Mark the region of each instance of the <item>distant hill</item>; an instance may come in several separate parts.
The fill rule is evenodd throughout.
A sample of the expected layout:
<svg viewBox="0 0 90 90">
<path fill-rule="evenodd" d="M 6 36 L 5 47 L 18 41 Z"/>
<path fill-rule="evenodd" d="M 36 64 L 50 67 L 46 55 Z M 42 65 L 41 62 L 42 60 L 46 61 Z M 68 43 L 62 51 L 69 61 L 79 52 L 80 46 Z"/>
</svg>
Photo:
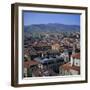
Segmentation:
<svg viewBox="0 0 90 90">
<path fill-rule="evenodd" d="M 24 27 L 24 32 L 30 33 L 37 32 L 80 32 L 80 26 L 76 25 L 67 25 L 55 23 L 51 23 L 47 24 L 36 24 L 25 26 Z"/>
</svg>

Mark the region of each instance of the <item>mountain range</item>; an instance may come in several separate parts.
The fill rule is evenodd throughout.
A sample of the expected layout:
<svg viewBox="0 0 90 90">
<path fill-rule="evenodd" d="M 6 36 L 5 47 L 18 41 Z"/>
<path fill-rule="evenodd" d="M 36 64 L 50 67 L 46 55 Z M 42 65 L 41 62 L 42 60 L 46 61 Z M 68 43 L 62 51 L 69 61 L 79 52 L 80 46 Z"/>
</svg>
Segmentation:
<svg viewBox="0 0 90 90">
<path fill-rule="evenodd" d="M 26 26 L 24 26 L 24 32 L 30 33 L 37 32 L 80 32 L 80 26 L 78 25 L 68 25 L 55 23 L 50 23 L 46 24 L 34 24 Z"/>
</svg>

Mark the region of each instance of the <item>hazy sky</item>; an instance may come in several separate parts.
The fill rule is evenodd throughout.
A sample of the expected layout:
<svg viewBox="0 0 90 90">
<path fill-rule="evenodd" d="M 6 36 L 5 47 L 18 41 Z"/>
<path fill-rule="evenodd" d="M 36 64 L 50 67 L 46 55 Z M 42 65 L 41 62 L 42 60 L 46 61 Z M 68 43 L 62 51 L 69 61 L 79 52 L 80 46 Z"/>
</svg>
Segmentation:
<svg viewBox="0 0 90 90">
<path fill-rule="evenodd" d="M 44 13 L 40 12 L 36 12 L 28 11 L 23 11 L 23 15 L 24 19 L 23 18 L 24 22 L 24 25 L 38 24 L 44 24 L 53 23 L 57 23 L 71 25 L 80 25 L 80 14 L 65 14 L 57 13 L 59 14 L 53 13 L 48 13 L 42 12 Z"/>
</svg>

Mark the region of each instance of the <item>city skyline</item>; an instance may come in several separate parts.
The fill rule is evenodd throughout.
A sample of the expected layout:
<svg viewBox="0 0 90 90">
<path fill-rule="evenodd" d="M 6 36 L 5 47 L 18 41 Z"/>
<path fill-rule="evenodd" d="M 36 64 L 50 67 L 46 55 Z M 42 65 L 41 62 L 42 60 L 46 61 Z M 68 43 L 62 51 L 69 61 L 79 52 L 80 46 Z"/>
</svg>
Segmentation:
<svg viewBox="0 0 90 90">
<path fill-rule="evenodd" d="M 65 14 L 61 13 L 51 13 L 39 12 L 27 11 L 23 11 L 23 14 L 24 26 L 35 24 L 43 24 L 54 23 L 58 23 L 68 25 L 79 25 L 80 27 L 80 14 L 69 14 L 63 13 Z"/>
<path fill-rule="evenodd" d="M 80 62 L 81 64 L 80 53 L 80 14 L 75 14 L 57 13 L 59 14 L 53 13 L 37 12 L 27 11 L 23 11 L 23 16 L 24 34 L 24 58 L 23 56 L 24 62 L 23 64 L 24 68 L 23 73 L 23 77 L 37 77 L 58 76 L 75 75 L 79 75 L 81 74 L 80 67 L 81 69 Z M 75 25 L 76 26 L 73 26 L 71 25 Z M 52 23 L 54 24 L 51 24 Z M 35 25 L 32 25 L 33 24 Z M 29 26 L 26 26 L 27 25 Z"/>
</svg>

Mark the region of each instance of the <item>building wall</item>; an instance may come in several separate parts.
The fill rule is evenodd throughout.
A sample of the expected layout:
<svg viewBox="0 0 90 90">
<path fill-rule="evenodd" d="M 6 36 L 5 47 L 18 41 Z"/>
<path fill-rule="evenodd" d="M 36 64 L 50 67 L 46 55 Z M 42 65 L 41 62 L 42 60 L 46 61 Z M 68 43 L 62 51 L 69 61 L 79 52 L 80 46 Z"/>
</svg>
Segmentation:
<svg viewBox="0 0 90 90">
<path fill-rule="evenodd" d="M 65 75 L 71 75 L 71 72 L 66 70 L 64 72 Z"/>
<path fill-rule="evenodd" d="M 75 59 L 74 62 L 75 67 L 76 66 L 80 66 L 80 59 Z"/>
<path fill-rule="evenodd" d="M 71 67 L 73 64 L 73 58 L 71 56 L 70 61 Z"/>
<path fill-rule="evenodd" d="M 59 51 L 60 47 L 59 44 L 55 44 L 53 45 L 52 46 L 52 50 L 54 50 Z"/>
<path fill-rule="evenodd" d="M 75 59 L 71 57 L 71 58 L 70 62 L 72 67 L 72 65 L 76 66 L 80 66 L 80 59 L 76 59 L 75 57 Z"/>
<path fill-rule="evenodd" d="M 24 76 L 27 77 L 27 68 L 24 67 Z"/>
<path fill-rule="evenodd" d="M 75 70 L 71 69 L 70 68 L 70 73 L 73 75 L 78 75 L 79 72 Z"/>
</svg>

